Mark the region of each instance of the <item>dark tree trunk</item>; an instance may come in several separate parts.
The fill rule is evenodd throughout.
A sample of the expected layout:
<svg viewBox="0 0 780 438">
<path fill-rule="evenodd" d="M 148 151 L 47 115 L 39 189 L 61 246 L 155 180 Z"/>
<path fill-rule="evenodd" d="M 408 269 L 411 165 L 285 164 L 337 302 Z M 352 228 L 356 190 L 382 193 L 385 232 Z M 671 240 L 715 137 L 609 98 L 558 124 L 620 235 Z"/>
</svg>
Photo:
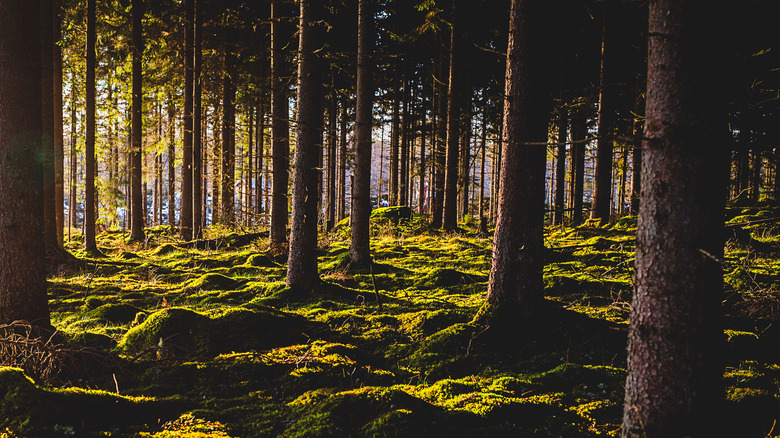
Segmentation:
<svg viewBox="0 0 780 438">
<path fill-rule="evenodd" d="M 184 78 L 183 101 L 183 125 L 182 148 L 180 231 L 181 240 L 188 241 L 192 239 L 193 215 L 193 180 L 192 175 L 193 153 L 193 55 L 194 29 L 194 0 L 184 0 L 185 19 L 184 26 Z"/>
<path fill-rule="evenodd" d="M 85 153 L 85 213 L 84 236 L 85 250 L 89 253 L 94 253 L 98 251 L 95 233 L 96 233 L 95 184 L 96 163 L 95 150 L 96 124 L 96 89 L 95 80 L 96 58 L 96 0 L 87 0 L 87 42 L 85 87 L 86 101 L 85 113 L 86 118 Z"/>
<path fill-rule="evenodd" d="M 272 166 L 272 198 L 270 224 L 270 246 L 272 251 L 280 252 L 287 241 L 288 207 L 289 157 L 290 153 L 289 144 L 289 127 L 288 114 L 289 110 L 288 95 L 288 87 L 285 76 L 288 70 L 284 56 L 283 48 L 289 36 L 288 25 L 282 21 L 282 8 L 279 0 L 272 0 L 271 5 L 271 85 L 272 89 L 271 104 Z"/>
<path fill-rule="evenodd" d="M 235 60 L 235 55 L 227 48 L 224 55 L 223 98 L 222 150 L 221 173 L 221 203 L 220 222 L 226 225 L 233 225 L 235 221 L 234 199 L 235 195 L 234 185 L 235 179 L 235 144 L 234 140 L 235 124 L 235 88 L 233 79 Z"/>
<path fill-rule="evenodd" d="M 410 111 L 409 107 L 410 103 L 410 81 L 407 69 L 408 67 L 407 62 L 404 58 L 403 64 L 401 84 L 402 84 L 402 93 L 403 99 L 402 103 L 400 128 L 401 132 L 399 156 L 398 201 L 398 205 L 407 205 L 410 203 L 407 197 L 409 167 L 408 165 L 410 144 L 411 132 Z"/>
<path fill-rule="evenodd" d="M 723 220 L 728 162 L 728 135 L 724 94 L 715 92 L 724 77 L 711 75 L 712 70 L 725 65 L 716 36 L 726 28 L 696 1 L 657 0 L 650 3 L 648 77 L 643 150 L 642 198 L 638 221 L 635 294 L 632 302 L 629 335 L 628 372 L 622 434 L 626 437 L 722 436 L 719 409 L 723 399 L 721 297 L 722 271 L 719 259 L 723 253 Z"/>
<path fill-rule="evenodd" d="M 346 178 L 347 156 L 347 127 L 348 123 L 347 102 L 348 102 L 346 98 L 342 96 L 340 128 L 339 162 L 338 171 L 339 190 L 337 212 L 339 221 L 346 217 Z"/>
<path fill-rule="evenodd" d="M 221 168 L 222 164 L 221 155 L 222 148 L 220 139 L 222 131 L 220 127 L 220 121 L 222 112 L 220 110 L 220 101 L 218 97 L 214 105 L 213 124 L 212 133 L 213 133 L 212 156 L 212 224 L 220 223 L 221 219 Z"/>
<path fill-rule="evenodd" d="M 373 86 L 372 81 L 372 57 L 374 41 L 372 24 L 373 20 L 373 0 L 360 0 L 358 4 L 358 36 L 356 112 L 355 133 L 356 139 L 355 165 L 350 218 L 351 232 L 350 260 L 353 266 L 358 267 L 366 266 L 371 262 L 370 251 L 369 219 L 371 212 L 370 192 L 371 178 Z"/>
<path fill-rule="evenodd" d="M 168 134 L 168 158 L 167 163 L 168 191 L 167 203 L 168 225 L 172 228 L 176 227 L 175 206 L 175 120 L 175 109 L 170 92 L 167 98 L 167 112 Z"/>
<path fill-rule="evenodd" d="M 319 282 L 317 263 L 317 207 L 319 196 L 317 189 L 319 173 L 317 168 L 318 146 L 321 142 L 322 116 L 322 60 L 314 53 L 317 40 L 314 26 L 317 26 L 317 14 L 313 11 L 321 7 L 316 0 L 300 0 L 300 16 L 298 62 L 298 102 L 296 141 L 293 164 L 292 215 L 287 275 L 286 282 L 288 287 L 297 291 L 308 292 Z"/>
<path fill-rule="evenodd" d="M 402 98 L 401 81 L 396 68 L 394 79 L 393 107 L 392 111 L 391 132 L 391 141 L 389 157 L 390 189 L 389 204 L 393 206 L 398 205 L 399 199 L 399 163 L 400 125 L 400 102 Z"/>
<path fill-rule="evenodd" d="M 328 171 L 327 194 L 326 231 L 330 231 L 335 224 L 336 216 L 336 156 L 338 140 L 337 139 L 337 93 L 335 87 L 335 69 L 331 69 L 331 90 L 328 126 Z"/>
<path fill-rule="evenodd" d="M 62 40 L 61 29 L 61 11 L 60 2 L 55 0 L 52 16 L 54 37 L 53 64 L 53 78 L 54 140 L 54 168 L 55 190 L 54 201 L 56 234 L 58 246 L 62 247 L 63 243 L 64 215 L 64 149 L 63 126 L 63 96 L 63 68 L 62 49 L 60 44 Z"/>
<path fill-rule="evenodd" d="M 509 327 L 515 327 L 539 317 L 539 309 L 543 302 L 543 233 L 545 169 L 546 150 L 544 146 L 523 144 L 529 142 L 546 144 L 548 119 L 548 94 L 542 67 L 549 64 L 543 58 L 544 51 L 537 42 L 543 41 L 546 27 L 544 0 L 513 0 L 511 5 L 504 108 L 503 150 L 501 163 L 498 214 L 493 244 L 493 254 L 486 302 L 476 318 L 489 324 L 497 333 L 511 336 Z"/>
<path fill-rule="evenodd" d="M 448 97 L 448 86 L 446 82 L 443 82 L 449 78 L 445 74 L 448 70 L 447 54 L 442 49 L 439 59 L 439 76 L 440 80 L 437 84 L 438 92 L 437 123 L 435 137 L 435 174 L 433 194 L 434 194 L 432 218 L 432 228 L 440 228 L 442 225 L 442 220 L 444 200 L 446 156 L 447 111 Z"/>
<path fill-rule="evenodd" d="M 565 196 L 566 145 L 568 122 L 568 112 L 561 102 L 558 111 L 558 133 L 556 155 L 556 181 L 555 185 L 556 189 L 555 196 L 553 221 L 553 225 L 563 225 L 564 220 Z"/>
<path fill-rule="evenodd" d="M 44 258 L 45 254 L 43 214 L 43 168 L 38 158 L 42 153 L 42 136 L 34 133 L 42 133 L 42 113 L 40 41 L 40 19 L 39 2 L 0 0 L 0 28 L 3 34 L 0 40 L 0 110 L 0 213 L 0 317 L 0 323 L 9 323 L 19 320 L 25 320 L 40 326 L 50 327 L 47 299 Z"/>
<path fill-rule="evenodd" d="M 468 73 L 464 78 L 461 97 L 463 101 L 463 108 L 461 120 L 461 132 L 459 157 L 458 186 L 459 203 L 458 208 L 458 218 L 462 220 L 469 212 L 470 196 L 470 190 L 471 150 L 473 109 L 472 104 L 472 94 L 470 76 Z"/>
<path fill-rule="evenodd" d="M 571 119 L 572 157 L 571 173 L 572 185 L 571 195 L 572 217 L 572 225 L 576 226 L 583 222 L 584 171 L 587 129 L 582 108 L 578 108 L 573 111 Z"/>
<path fill-rule="evenodd" d="M 136 241 L 144 241 L 144 221 L 143 217 L 144 205 L 144 196 L 142 196 L 142 61 L 144 46 L 142 34 L 143 0 L 132 0 L 132 116 L 131 139 L 131 170 L 132 188 L 131 203 L 132 207 L 131 216 L 131 226 L 130 239 Z"/>
<path fill-rule="evenodd" d="M 639 211 L 641 186 L 642 162 L 642 123 L 638 121 L 635 123 L 632 156 L 632 181 L 631 188 L 630 211 L 630 215 L 638 215 Z"/>
<path fill-rule="evenodd" d="M 203 220 L 202 214 L 203 206 L 203 189 L 202 185 L 203 177 L 203 137 L 202 128 L 203 124 L 202 117 L 202 81 L 201 77 L 202 67 L 202 14 L 203 4 L 202 0 L 191 0 L 195 9 L 194 14 L 193 73 L 193 112 L 192 145 L 192 237 L 196 239 L 202 237 Z"/>
<path fill-rule="evenodd" d="M 446 150 L 445 184 L 442 219 L 442 227 L 449 230 L 457 228 L 457 221 L 458 162 L 460 113 L 459 102 L 459 86 L 458 79 L 460 75 L 458 53 L 458 11 L 456 6 L 457 0 L 452 0 L 452 19 L 450 46 L 450 63 L 448 89 L 447 127 Z"/>
<path fill-rule="evenodd" d="M 39 12 L 40 45 L 41 85 L 41 101 L 43 136 L 43 155 L 44 213 L 44 236 L 47 255 L 52 258 L 61 250 L 57 240 L 55 192 L 54 147 L 54 117 L 53 94 L 53 65 L 54 39 L 52 22 L 53 8 L 53 0 L 41 0 Z"/>
<path fill-rule="evenodd" d="M 613 121 L 613 114 L 611 90 L 607 80 L 607 73 L 609 66 L 606 60 L 609 48 L 607 43 L 607 7 L 605 2 L 602 32 L 601 63 L 600 72 L 598 118 L 597 126 L 598 133 L 594 182 L 593 201 L 590 218 L 599 220 L 601 224 L 609 223 L 611 210 L 613 153 L 613 141 L 612 137 Z"/>
<path fill-rule="evenodd" d="M 762 170 L 763 158 L 760 149 L 753 149 L 751 152 L 752 162 L 753 164 L 751 170 L 751 182 L 750 197 L 751 201 L 755 203 L 761 201 L 761 196 L 762 178 L 761 174 Z"/>
</svg>

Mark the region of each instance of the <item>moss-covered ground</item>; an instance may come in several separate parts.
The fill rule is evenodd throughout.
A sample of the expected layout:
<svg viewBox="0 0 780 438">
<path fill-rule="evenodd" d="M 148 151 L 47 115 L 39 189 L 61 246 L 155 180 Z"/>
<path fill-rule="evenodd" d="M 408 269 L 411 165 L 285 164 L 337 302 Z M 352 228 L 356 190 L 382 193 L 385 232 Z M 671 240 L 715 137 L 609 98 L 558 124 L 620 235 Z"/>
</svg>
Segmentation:
<svg viewBox="0 0 780 438">
<path fill-rule="evenodd" d="M 96 360 L 63 371 L 47 382 L 34 382 L 35 366 L 25 373 L 17 368 L 0 368 L 0 436 L 297 437 L 491 436 L 582 437 L 619 435 L 626 364 L 626 333 L 633 283 L 635 218 L 626 218 L 612 226 L 547 229 L 545 286 L 553 317 L 526 332 L 510 334 L 511 342 L 499 345 L 470 322 L 484 300 L 490 266 L 490 239 L 468 222 L 452 235 L 430 230 L 407 212 L 374 215 L 373 272 L 349 272 L 345 267 L 348 228 L 343 223 L 329 236 L 322 235 L 319 264 L 323 284 L 310 295 L 299 296 L 284 288 L 285 260 L 266 254 L 266 239 L 214 238 L 202 245 L 185 245 L 169 235 L 167 227 L 152 228 L 144 245 L 124 243 L 127 235 L 117 232 L 100 234 L 99 245 L 106 258 L 93 259 L 88 270 L 51 276 L 49 290 L 53 325 L 69 340 L 66 348 Z M 729 236 L 724 264 L 724 306 L 727 317 L 724 343 L 728 425 L 723 436 L 778 436 L 780 427 L 772 428 L 780 413 L 780 225 L 774 222 L 735 226 L 780 215 L 780 210 L 752 208 L 728 210 Z M 83 256 L 75 239 L 66 246 L 78 256 Z"/>
</svg>

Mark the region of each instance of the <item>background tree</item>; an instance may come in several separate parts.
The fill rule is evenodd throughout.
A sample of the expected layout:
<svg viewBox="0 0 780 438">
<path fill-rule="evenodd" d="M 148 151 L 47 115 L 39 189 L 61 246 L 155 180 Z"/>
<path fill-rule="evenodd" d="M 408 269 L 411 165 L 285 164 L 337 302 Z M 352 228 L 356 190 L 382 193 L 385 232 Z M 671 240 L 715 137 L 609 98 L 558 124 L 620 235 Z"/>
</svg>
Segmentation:
<svg viewBox="0 0 780 438">
<path fill-rule="evenodd" d="M 96 242 L 96 223 L 95 178 L 96 171 L 95 154 L 96 119 L 96 88 L 95 84 L 96 62 L 96 0 L 87 0 L 87 7 L 86 77 L 85 81 L 86 93 L 86 107 L 85 172 L 85 221 L 84 230 L 85 250 L 89 253 L 96 253 L 98 250 Z"/>
<path fill-rule="evenodd" d="M 626 437 L 694 436 L 717 435 L 719 430 L 718 409 L 723 398 L 721 361 L 722 345 L 721 309 L 722 269 L 719 261 L 723 251 L 723 221 L 728 159 L 728 136 L 724 102 L 727 95 L 711 72 L 726 65 L 717 51 L 723 47 L 719 42 L 726 28 L 714 11 L 702 9 L 696 1 L 655 0 L 650 2 L 649 41 L 646 111 L 642 159 L 642 188 L 636 248 L 636 288 L 632 303 L 629 336 L 628 372 L 622 435 Z"/>
<path fill-rule="evenodd" d="M 186 241 L 192 240 L 193 222 L 193 109 L 194 86 L 193 81 L 194 63 L 194 21 L 195 7 L 194 0 L 184 0 L 185 17 L 184 22 L 184 45 L 183 56 L 184 60 L 183 121 L 183 133 L 181 179 L 181 205 L 180 226 L 181 238 Z"/>
<path fill-rule="evenodd" d="M 143 209 L 145 202 L 142 190 L 142 130 L 143 100 L 142 85 L 143 81 L 142 62 L 144 49 L 142 19 L 144 14 L 143 9 L 143 0 L 132 0 L 132 84 L 131 157 L 131 177 L 132 181 L 131 188 L 131 213 L 132 217 L 130 239 L 136 241 L 143 241 L 145 235 Z"/>
<path fill-rule="evenodd" d="M 50 326 L 46 290 L 43 231 L 43 169 L 39 158 L 42 153 L 42 137 L 40 33 L 40 2 L 34 1 L 0 0 L 0 63 L 0 137 L 0 237 L 0 324 L 23 320 L 42 326 Z"/>
</svg>

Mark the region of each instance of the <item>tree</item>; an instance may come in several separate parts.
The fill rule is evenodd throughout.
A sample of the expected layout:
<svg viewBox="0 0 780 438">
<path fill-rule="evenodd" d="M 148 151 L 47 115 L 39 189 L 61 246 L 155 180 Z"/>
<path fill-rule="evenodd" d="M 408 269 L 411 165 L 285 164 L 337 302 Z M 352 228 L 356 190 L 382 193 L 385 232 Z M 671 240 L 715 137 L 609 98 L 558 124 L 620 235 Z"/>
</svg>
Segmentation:
<svg viewBox="0 0 780 438">
<path fill-rule="evenodd" d="M 96 0 L 87 0 L 87 30 L 85 90 L 86 94 L 86 117 L 85 164 L 85 216 L 84 232 L 85 250 L 90 253 L 98 252 L 96 241 L 95 176 L 96 163 L 95 158 L 96 112 L 96 89 L 95 80 L 96 58 Z"/>
<path fill-rule="evenodd" d="M 289 163 L 289 118 L 288 86 L 286 82 L 287 64 L 282 50 L 288 37 L 288 26 L 283 20 L 281 0 L 271 0 L 271 66 L 270 70 L 271 94 L 272 176 L 273 174 L 270 226 L 269 234 L 271 251 L 280 252 L 287 240 Z"/>
<path fill-rule="evenodd" d="M 55 153 L 54 138 L 54 106 L 53 97 L 54 41 L 52 17 L 54 12 L 53 0 L 40 0 L 40 35 L 42 111 L 43 140 L 44 188 L 44 232 L 47 251 L 54 258 L 61 250 L 58 240 L 56 214 L 57 206 L 55 202 L 55 181 L 54 158 Z"/>
<path fill-rule="evenodd" d="M 317 149 L 322 140 L 322 61 L 315 52 L 317 17 L 315 10 L 321 6 L 314 0 L 300 0 L 300 17 L 298 62 L 297 129 L 293 164 L 292 217 L 286 285 L 294 290 L 309 291 L 319 282 L 317 266 L 317 230 L 318 180 L 319 172 L 317 168 L 318 154 Z"/>
<path fill-rule="evenodd" d="M 546 65 L 539 42 L 543 40 L 545 25 L 544 0 L 512 0 L 507 57 L 502 152 L 499 193 L 498 216 L 493 243 L 493 256 L 485 304 L 477 316 L 478 321 L 487 323 L 501 334 L 503 328 L 532 320 L 536 317 L 543 299 L 543 283 L 542 279 L 543 261 L 544 175 L 545 170 L 548 110 L 549 103 L 546 80 L 542 67 Z"/>
<path fill-rule="evenodd" d="M 656 0 L 650 2 L 648 67 L 645 122 L 642 161 L 642 182 L 636 253 L 636 288 L 632 303 L 629 331 L 628 373 L 622 435 L 626 437 L 718 436 L 718 405 L 723 397 L 721 360 L 722 343 L 721 310 L 722 270 L 719 260 L 723 252 L 723 219 L 727 185 L 729 147 L 724 92 L 719 86 L 724 76 L 713 77 L 712 71 L 725 65 L 717 35 L 722 35 L 724 23 L 712 17 L 713 13 L 694 1 Z"/>
<path fill-rule="evenodd" d="M 40 326 L 50 326 L 46 289 L 44 257 L 45 253 L 43 235 L 43 169 L 38 157 L 42 155 L 41 66 L 39 1 L 0 0 L 0 68 L 0 142 L 0 233 L 0 323 L 8 323 L 19 320 L 25 320 Z"/>
<path fill-rule="evenodd" d="M 611 210 L 613 151 L 613 141 L 612 137 L 613 121 L 612 97 L 607 80 L 608 65 L 607 58 L 609 49 L 607 35 L 607 3 L 604 3 L 604 13 L 602 31 L 601 60 L 598 105 L 598 134 L 594 183 L 593 202 L 590 219 L 598 219 L 602 225 L 610 220 Z"/>
<path fill-rule="evenodd" d="M 55 210 L 56 232 L 58 246 L 62 247 L 64 236 L 64 213 L 63 209 L 64 201 L 64 158 L 63 115 L 63 60 L 62 53 L 61 8 L 60 1 L 55 0 L 52 15 L 54 36 L 53 65 L 53 78 L 54 84 L 53 97 L 54 119 L 54 167 L 55 189 L 54 206 Z"/>
<path fill-rule="evenodd" d="M 203 201 L 202 190 L 202 168 L 203 161 L 202 154 L 203 150 L 202 125 L 202 81 L 201 77 L 202 71 L 202 18 L 203 0 L 192 0 L 195 9 L 194 14 L 193 79 L 193 136 L 192 159 L 192 205 L 193 209 L 192 222 L 192 236 L 199 239 L 202 234 L 203 219 L 202 214 Z"/>
<path fill-rule="evenodd" d="M 558 111 L 558 134 L 556 150 L 556 162 L 555 191 L 553 225 L 563 225 L 564 212 L 565 184 L 566 143 L 568 123 L 568 111 L 561 101 Z"/>
<path fill-rule="evenodd" d="M 447 127 L 446 146 L 445 187 L 443 198 L 442 227 L 446 229 L 454 229 L 457 225 L 457 194 L 458 176 L 459 134 L 460 116 L 458 80 L 460 76 L 458 53 L 458 10 L 456 6 L 459 0 L 452 0 L 452 18 L 450 48 L 450 63 L 448 89 Z"/>
<path fill-rule="evenodd" d="M 131 226 L 130 239 L 136 241 L 144 241 L 144 226 L 143 207 L 145 203 L 142 191 L 142 67 L 143 50 L 144 48 L 142 22 L 143 14 L 143 0 L 132 0 L 132 93 L 131 150 L 130 154 L 132 187 L 131 188 Z"/>
<path fill-rule="evenodd" d="M 184 49 L 183 53 L 184 61 L 183 120 L 181 183 L 180 233 L 183 240 L 188 241 L 192 239 L 193 219 L 193 106 L 194 88 L 193 84 L 194 36 L 194 0 L 184 0 L 185 19 L 184 24 Z"/>
<path fill-rule="evenodd" d="M 370 248 L 369 221 L 371 210 L 370 196 L 372 141 L 372 123 L 373 91 L 371 74 L 373 39 L 372 33 L 373 13 L 372 0 L 360 0 L 358 4 L 359 11 L 358 15 L 357 96 L 355 129 L 356 135 L 356 145 L 354 179 L 352 187 L 352 196 L 350 222 L 352 232 L 351 236 L 350 257 L 351 263 L 355 266 L 367 266 L 370 262 Z"/>
</svg>

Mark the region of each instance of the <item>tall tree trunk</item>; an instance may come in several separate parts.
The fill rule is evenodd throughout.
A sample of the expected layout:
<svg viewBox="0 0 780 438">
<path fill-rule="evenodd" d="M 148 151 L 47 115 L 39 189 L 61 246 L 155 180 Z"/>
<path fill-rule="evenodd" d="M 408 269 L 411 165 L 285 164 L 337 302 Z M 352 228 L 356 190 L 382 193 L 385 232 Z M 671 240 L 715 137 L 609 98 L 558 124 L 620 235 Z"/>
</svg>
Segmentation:
<svg viewBox="0 0 780 438">
<path fill-rule="evenodd" d="M 572 154 L 571 175 L 571 193 L 572 219 L 572 225 L 576 226 L 583 222 L 584 171 L 586 143 L 584 143 L 587 133 L 583 111 L 581 108 L 577 108 L 572 112 L 571 121 Z"/>
<path fill-rule="evenodd" d="M 487 112 L 486 108 L 483 108 L 481 132 L 481 145 L 480 147 L 481 151 L 480 168 L 479 189 L 480 189 L 477 212 L 479 219 L 479 224 L 480 232 L 485 233 L 488 231 L 487 224 L 487 220 L 484 213 L 485 176 L 485 168 L 487 141 Z"/>
<path fill-rule="evenodd" d="M 462 220 L 469 211 L 470 198 L 469 194 L 471 162 L 472 119 L 473 115 L 472 94 L 470 75 L 466 74 L 464 78 L 464 85 L 461 97 L 463 104 L 463 110 L 461 116 L 461 127 L 459 159 L 458 184 L 459 205 L 458 206 L 458 218 Z"/>
<path fill-rule="evenodd" d="M 96 126 L 96 89 L 95 80 L 96 58 L 96 0 L 87 0 L 87 42 L 85 92 L 86 96 L 86 106 L 85 111 L 86 115 L 85 156 L 85 213 L 84 236 L 85 250 L 89 253 L 96 253 L 98 250 L 96 242 L 96 225 L 95 192 L 96 188 L 95 177 L 96 165 L 95 148 Z"/>
<path fill-rule="evenodd" d="M 434 150 L 435 152 L 435 174 L 433 194 L 434 194 L 432 219 L 432 228 L 438 228 L 442 226 L 442 221 L 444 200 L 445 180 L 446 154 L 447 113 L 448 97 L 448 85 L 444 81 L 449 79 L 445 74 L 448 70 L 447 54 L 442 49 L 439 58 L 439 81 L 437 81 L 438 96 L 437 119 Z"/>
<path fill-rule="evenodd" d="M 203 124 L 202 115 L 203 111 L 202 102 L 202 18 L 203 0 L 190 0 L 194 3 L 193 68 L 193 95 L 192 164 L 192 237 L 196 239 L 202 237 L 203 219 L 202 215 L 203 207 L 203 135 L 202 128 Z"/>
<path fill-rule="evenodd" d="M 724 23 L 710 16 L 711 12 L 698 2 L 674 0 L 655 0 L 650 2 L 647 98 L 643 148 L 642 198 L 638 222 L 636 258 L 636 290 L 633 297 L 629 330 L 628 372 L 622 434 L 627 437 L 720 436 L 719 406 L 723 401 L 721 296 L 722 284 L 723 220 L 729 147 L 724 95 L 716 91 L 723 76 L 713 77 L 711 72 L 725 64 L 721 53 Z"/>
<path fill-rule="evenodd" d="M 408 65 L 404 58 L 403 63 L 401 83 L 402 91 L 402 104 L 400 130 L 401 137 L 400 140 L 399 169 L 398 190 L 399 190 L 398 201 L 399 205 L 409 205 L 410 203 L 407 197 L 409 166 L 408 166 L 411 132 L 410 95 L 410 79 L 407 71 Z"/>
<path fill-rule="evenodd" d="M 354 176 L 354 183 L 352 187 L 352 196 L 350 222 L 351 230 L 350 260 L 352 265 L 356 267 L 368 266 L 371 261 L 370 251 L 369 219 L 371 212 L 370 191 L 371 179 L 373 95 L 372 72 L 373 62 L 372 57 L 374 41 L 372 24 L 373 20 L 373 0 L 359 0 L 358 7 L 358 35 L 356 113 L 355 131 L 356 139 L 356 146 Z"/>
<path fill-rule="evenodd" d="M 558 111 L 558 136 L 557 140 L 558 144 L 556 150 L 556 186 L 553 220 L 553 225 L 563 225 L 564 221 L 565 197 L 566 144 L 568 123 L 568 112 L 561 101 Z"/>
<path fill-rule="evenodd" d="M 445 176 L 445 184 L 442 219 L 442 227 L 449 230 L 457 228 L 457 207 L 459 134 L 460 114 L 459 101 L 460 85 L 458 81 L 460 74 L 458 54 L 458 11 L 456 7 L 457 0 L 452 0 L 452 18 L 450 49 L 450 63 L 448 87 L 447 133 Z"/>
<path fill-rule="evenodd" d="M 58 246 L 62 247 L 63 243 L 64 215 L 64 148 L 63 125 L 63 63 L 61 43 L 62 39 L 61 30 L 61 8 L 59 0 L 55 0 L 52 17 L 54 42 L 53 49 L 53 87 L 54 131 L 54 168 L 55 190 L 54 200 L 56 235 Z"/>
<path fill-rule="evenodd" d="M 0 212 L 0 316 L 0 324 L 24 320 L 40 326 L 50 327 L 46 290 L 45 253 L 43 212 L 43 169 L 39 158 L 43 152 L 41 135 L 32 134 L 43 132 L 42 111 L 40 41 L 40 20 L 39 1 L 0 0 L 0 27 L 4 35 L 0 39 L 0 109 Z"/>
<path fill-rule="evenodd" d="M 545 0 L 512 0 L 510 17 L 504 109 L 503 148 L 500 177 L 498 215 L 493 244 L 493 254 L 486 301 L 476 318 L 489 324 L 492 329 L 505 336 L 513 336 L 513 328 L 539 318 L 539 311 L 543 301 L 543 226 L 546 147 L 527 143 L 546 143 L 549 105 L 546 79 L 542 67 L 550 64 L 543 59 L 544 49 L 537 43 L 543 40 L 548 19 L 544 10 Z"/>
<path fill-rule="evenodd" d="M 136 241 L 143 241 L 145 237 L 143 215 L 144 197 L 142 195 L 142 61 L 144 46 L 142 32 L 143 0 L 132 0 L 132 115 L 131 138 L 131 166 L 132 188 L 131 202 L 132 208 L 132 214 L 130 239 Z"/>
<path fill-rule="evenodd" d="M 401 133 L 400 116 L 400 104 L 402 96 L 401 80 L 396 67 L 394 74 L 394 83 L 391 126 L 391 141 L 389 157 L 390 189 L 390 205 L 395 206 L 399 204 L 399 149 Z"/>
<path fill-rule="evenodd" d="M 593 201 L 590 218 L 599 220 L 602 225 L 610 221 L 611 206 L 613 155 L 613 140 L 612 136 L 613 122 L 613 114 L 611 90 L 607 80 L 607 74 L 609 66 L 607 60 L 608 49 L 607 38 L 607 4 L 604 2 L 604 15 L 602 29 L 602 39 L 598 115 L 597 129 L 598 133 L 594 183 Z"/>
<path fill-rule="evenodd" d="M 317 148 L 321 141 L 322 117 L 322 60 L 314 53 L 316 38 L 313 26 L 317 25 L 318 16 L 313 10 L 321 7 L 316 0 L 300 0 L 300 16 L 298 62 L 297 128 L 293 166 L 292 211 L 290 242 L 286 283 L 291 289 L 308 293 L 319 281 L 317 262 L 317 207 L 319 195 L 317 191 L 317 185 L 319 172 L 317 168 Z"/>
<path fill-rule="evenodd" d="M 76 186 L 77 163 L 76 144 L 77 117 L 76 106 L 76 101 L 75 72 L 73 72 L 71 82 L 71 99 L 70 103 L 71 119 L 70 157 L 69 178 L 70 181 L 68 201 L 68 213 L 69 218 L 68 222 L 68 240 L 70 240 L 71 234 L 71 228 L 77 227 L 76 204 L 77 193 Z"/>
<path fill-rule="evenodd" d="M 213 136 L 212 153 L 212 224 L 216 224 L 221 222 L 221 184 L 222 172 L 221 174 L 222 161 L 221 156 L 222 152 L 221 139 L 222 131 L 220 127 L 221 114 L 220 105 L 220 99 L 218 96 L 214 105 L 213 124 L 212 132 Z"/>
<path fill-rule="evenodd" d="M 255 107 L 250 105 L 248 112 L 249 119 L 247 137 L 248 135 L 247 144 L 244 153 L 247 162 L 245 170 L 244 183 L 245 223 L 248 227 L 252 227 L 253 212 L 252 197 L 254 174 L 253 150 L 255 149 L 254 144 L 254 133 L 255 129 L 254 122 L 254 117 Z"/>
<path fill-rule="evenodd" d="M 326 231 L 330 231 L 335 224 L 336 214 L 336 156 L 338 140 L 337 139 L 337 114 L 338 110 L 337 101 L 337 91 L 335 87 L 335 68 L 331 68 L 331 92 L 329 109 L 328 130 L 328 173 L 327 186 Z"/>
<path fill-rule="evenodd" d="M 346 178 L 347 156 L 347 126 L 348 124 L 347 101 L 346 97 L 342 96 L 340 128 L 339 159 L 338 176 L 339 188 L 337 212 L 339 221 L 346 217 Z"/>
<path fill-rule="evenodd" d="M 173 102 L 172 95 L 168 92 L 167 101 L 167 116 L 168 138 L 167 171 L 168 183 L 167 198 L 168 224 L 172 229 L 176 226 L 175 203 L 175 114 L 175 108 Z"/>
<path fill-rule="evenodd" d="M 193 66 L 194 18 L 194 0 L 184 0 L 185 19 L 184 26 L 184 78 L 183 101 L 183 120 L 181 186 L 180 235 L 183 241 L 188 241 L 192 239 L 193 217 L 193 180 L 192 175 L 193 153 Z"/>
<path fill-rule="evenodd" d="M 751 170 L 751 187 L 750 192 L 751 196 L 750 199 L 755 203 L 759 202 L 761 198 L 762 177 L 761 175 L 763 158 L 760 149 L 753 149 L 751 152 L 752 162 L 753 164 Z"/>
<path fill-rule="evenodd" d="M 280 0 L 271 0 L 271 85 L 272 89 L 271 102 L 272 168 L 272 198 L 270 224 L 270 247 L 272 251 L 279 252 L 287 241 L 288 207 L 289 157 L 290 153 L 289 144 L 289 118 L 288 88 L 285 77 L 288 70 L 284 56 L 283 48 L 289 36 L 287 25 L 282 20 L 283 15 Z"/>
<path fill-rule="evenodd" d="M 223 98 L 222 152 L 221 171 L 221 211 L 220 218 L 222 223 L 230 226 L 235 224 L 235 215 L 234 202 L 235 192 L 234 188 L 235 176 L 235 145 L 234 141 L 235 123 L 235 88 L 233 80 L 235 59 L 235 55 L 226 48 L 224 55 Z"/>
</svg>

